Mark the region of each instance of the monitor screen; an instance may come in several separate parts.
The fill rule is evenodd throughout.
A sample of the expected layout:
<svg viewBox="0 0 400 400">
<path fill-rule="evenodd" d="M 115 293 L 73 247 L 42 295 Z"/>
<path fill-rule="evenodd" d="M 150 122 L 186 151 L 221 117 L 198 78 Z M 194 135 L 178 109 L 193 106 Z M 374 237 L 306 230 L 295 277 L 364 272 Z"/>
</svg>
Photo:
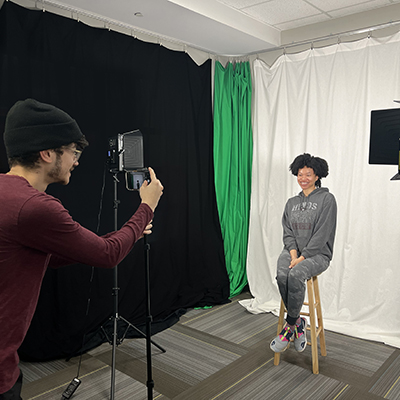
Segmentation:
<svg viewBox="0 0 400 400">
<path fill-rule="evenodd" d="M 370 139 L 369 160 L 369 164 L 376 164 L 399 165 L 399 148 L 400 126 L 400 108 L 393 108 L 395 109 L 375 110 L 371 111 Z"/>
</svg>

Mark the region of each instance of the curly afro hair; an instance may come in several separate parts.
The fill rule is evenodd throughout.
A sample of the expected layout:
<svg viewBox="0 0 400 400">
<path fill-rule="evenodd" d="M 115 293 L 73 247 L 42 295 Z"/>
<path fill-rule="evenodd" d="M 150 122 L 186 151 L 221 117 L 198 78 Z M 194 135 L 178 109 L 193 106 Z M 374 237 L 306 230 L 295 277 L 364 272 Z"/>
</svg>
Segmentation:
<svg viewBox="0 0 400 400">
<path fill-rule="evenodd" d="M 304 153 L 304 154 L 297 156 L 289 167 L 289 169 L 293 175 L 298 176 L 298 170 L 305 167 L 312 168 L 314 172 L 319 178 L 315 183 L 316 187 L 321 187 L 321 178 L 325 178 L 329 174 L 329 170 L 328 163 L 324 159 L 317 157 L 312 156 L 308 153 Z"/>
</svg>

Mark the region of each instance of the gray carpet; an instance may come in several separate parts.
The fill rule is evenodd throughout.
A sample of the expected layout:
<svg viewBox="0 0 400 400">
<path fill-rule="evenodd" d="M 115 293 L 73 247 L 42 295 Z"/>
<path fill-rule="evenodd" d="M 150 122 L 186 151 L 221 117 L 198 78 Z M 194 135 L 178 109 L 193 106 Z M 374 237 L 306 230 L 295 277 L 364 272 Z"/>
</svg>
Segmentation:
<svg viewBox="0 0 400 400">
<path fill-rule="evenodd" d="M 314 399 L 318 400 L 377 399 L 400 399 L 400 349 L 326 331 L 327 357 L 319 357 L 320 374 L 311 374 L 311 351 L 309 347 L 302 353 L 297 353 L 293 346 L 282 354 L 279 367 L 273 365 L 273 353 L 269 348 L 269 342 L 276 335 L 277 317 L 271 314 L 252 315 L 236 302 L 241 299 L 251 297 L 245 292 L 230 303 L 203 310 L 190 310 L 172 327 L 153 336 L 153 340 L 165 349 L 164 353 L 152 345 L 152 375 L 154 383 L 151 398 L 162 400 L 217 400 Z M 62 360 L 43 363 L 21 363 L 24 379 L 22 398 L 26 400 L 46 400 L 61 399 L 62 393 L 77 373 L 79 359 L 75 358 L 67 362 Z M 144 339 L 128 339 L 117 348 L 115 391 L 115 400 L 135 399 L 148 400 L 146 343 Z M 78 400 L 109 399 L 111 383 L 111 357 L 112 349 L 109 344 L 104 344 L 83 356 L 79 376 L 82 382 L 72 398 Z"/>
</svg>

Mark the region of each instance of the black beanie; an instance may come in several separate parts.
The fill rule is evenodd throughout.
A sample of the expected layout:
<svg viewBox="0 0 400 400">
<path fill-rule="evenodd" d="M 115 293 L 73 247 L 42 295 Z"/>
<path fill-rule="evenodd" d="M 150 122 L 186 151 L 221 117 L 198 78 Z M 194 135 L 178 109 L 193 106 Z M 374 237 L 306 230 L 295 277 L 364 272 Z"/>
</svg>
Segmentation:
<svg viewBox="0 0 400 400">
<path fill-rule="evenodd" d="M 7 115 L 5 124 L 4 141 L 8 158 L 15 157 L 44 150 L 57 148 L 85 138 L 75 120 L 70 117 L 67 113 L 51 105 L 39 102 L 32 99 L 25 100 L 16 102 L 9 111 Z"/>
</svg>

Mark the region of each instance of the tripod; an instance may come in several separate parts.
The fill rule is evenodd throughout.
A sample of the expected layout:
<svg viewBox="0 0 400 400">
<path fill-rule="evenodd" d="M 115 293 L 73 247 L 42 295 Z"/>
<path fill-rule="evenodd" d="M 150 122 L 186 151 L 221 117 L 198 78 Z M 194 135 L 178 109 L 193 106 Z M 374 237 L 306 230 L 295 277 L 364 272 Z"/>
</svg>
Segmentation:
<svg viewBox="0 0 400 400">
<path fill-rule="evenodd" d="M 120 288 L 118 286 L 118 265 L 114 267 L 114 283 L 112 293 L 114 297 L 114 303 L 113 328 L 112 341 L 108 339 L 108 336 L 103 327 L 102 328 L 104 333 L 110 343 L 112 343 L 112 362 L 110 400 L 114 400 L 115 396 L 115 384 L 116 362 L 116 347 L 121 344 L 129 328 L 131 327 L 142 336 L 146 338 L 147 373 L 147 377 L 148 399 L 152 399 L 152 392 L 154 385 L 152 378 L 151 353 L 151 344 L 153 344 L 163 352 L 167 351 L 153 341 L 151 339 L 151 325 L 152 319 L 150 311 L 150 294 L 149 271 L 149 252 L 150 246 L 148 245 L 146 235 L 144 235 L 145 251 L 145 270 L 146 268 L 145 280 L 146 310 L 146 335 L 140 330 L 124 318 L 119 315 L 118 310 L 118 296 Z M 114 231 L 118 230 L 118 221 L 117 223 L 119 201 L 117 192 L 118 184 L 117 172 L 113 171 L 114 189 Z M 123 321 L 128 325 L 121 339 L 118 339 L 117 328 L 119 319 Z"/>
</svg>

